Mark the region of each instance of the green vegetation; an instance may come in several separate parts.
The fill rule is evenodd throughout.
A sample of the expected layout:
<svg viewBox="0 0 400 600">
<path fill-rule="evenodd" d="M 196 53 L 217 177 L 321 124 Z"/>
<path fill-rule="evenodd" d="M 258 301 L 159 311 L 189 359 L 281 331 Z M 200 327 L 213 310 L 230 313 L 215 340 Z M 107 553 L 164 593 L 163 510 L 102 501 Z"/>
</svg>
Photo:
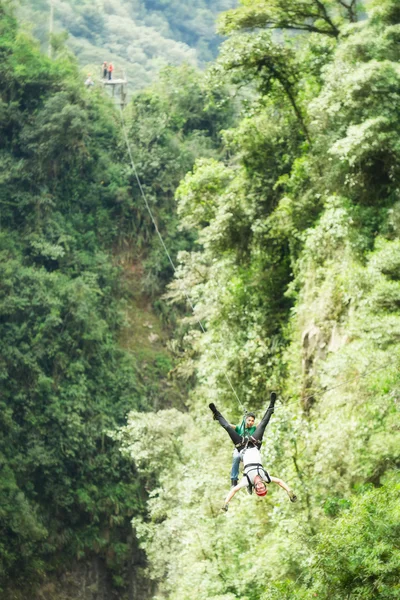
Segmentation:
<svg viewBox="0 0 400 600">
<path fill-rule="evenodd" d="M 361 4 L 347 11 L 339 1 L 318 3 L 326 18 L 312 12 L 317 3 L 306 3 L 310 12 L 302 15 L 306 34 L 278 41 L 259 26 L 292 27 L 296 15 L 286 3 L 257 3 L 248 1 L 222 19 L 226 31 L 239 30 L 222 46 L 220 56 L 209 72 L 210 79 L 240 87 L 243 100 L 240 123 L 221 132 L 229 154 L 222 161 L 203 157 L 181 183 L 177 192 L 177 208 L 183 230 L 197 233 L 193 251 L 180 252 L 180 271 L 166 294 L 171 302 L 183 302 L 188 288 L 207 330 L 203 336 L 185 319 L 179 341 L 184 353 L 176 372 L 196 382 L 189 401 L 190 416 L 161 411 L 142 420 L 135 412 L 119 436 L 128 455 L 132 455 L 151 492 L 147 516 L 133 519 L 136 532 L 150 562 L 146 574 L 158 583 L 157 599 L 190 600 L 194 588 L 202 600 L 322 598 L 397 598 L 399 594 L 399 490 L 400 442 L 398 398 L 399 380 L 399 149 L 399 10 L 390 0 L 371 9 L 367 19 L 355 21 Z M 213 400 L 232 421 L 240 419 L 239 407 L 223 374 L 227 373 L 245 405 L 263 411 L 269 389 L 279 389 L 282 403 L 278 405 L 264 448 L 265 464 L 294 487 L 301 500 L 294 507 L 280 490 L 272 489 L 266 500 L 236 496 L 226 516 L 219 511 L 229 483 L 231 445 L 226 435 L 212 420 L 206 405 Z M 158 433 L 158 448 L 141 449 L 140 435 L 154 428 Z"/>
<path fill-rule="evenodd" d="M 166 345 L 167 330 L 175 320 L 174 311 L 164 310 L 158 299 L 170 275 L 155 246 L 153 225 L 144 213 L 143 203 L 128 164 L 119 115 L 100 92 L 82 89 L 75 62 L 61 52 L 54 62 L 40 53 L 38 44 L 19 31 L 15 18 L 6 4 L 0 5 L 0 53 L 4 71 L 0 108 L 1 216 L 1 283 L 0 292 L 1 456 L 0 528 L 1 534 L 0 591 L 23 598 L 26 588 L 75 560 L 99 556 L 121 596 L 126 593 L 133 553 L 138 564 L 143 561 L 132 537 L 130 519 L 145 509 L 145 497 L 135 469 L 121 454 L 108 432 L 125 422 L 127 411 L 182 404 L 182 392 L 167 376 L 174 360 Z M 159 228 L 168 241 L 174 259 L 179 248 L 190 247 L 190 236 L 177 237 L 177 219 L 169 212 L 179 180 L 203 151 L 209 156 L 219 155 L 220 135 L 213 129 L 229 121 L 231 112 L 212 107 L 212 97 L 201 88 L 199 75 L 186 66 L 182 72 L 166 71 L 157 89 L 138 97 L 125 118 L 141 158 L 137 166 L 153 209 L 158 210 Z M 182 92 L 178 96 L 170 86 L 179 84 Z"/>
<path fill-rule="evenodd" d="M 155 84 L 134 96 L 123 114 L 132 154 L 146 197 L 177 269 L 175 275 L 159 242 L 128 159 L 119 115 L 101 91 L 80 86 L 77 64 L 56 37 L 52 61 L 40 53 L 39 44 L 20 31 L 7 2 L 0 3 L 0 52 L 4 73 L 0 98 L 1 224 L 0 233 L 0 405 L 0 594 L 19 600 L 42 585 L 77 565 L 99 559 L 112 587 L 103 593 L 131 600 L 129 581 L 144 582 L 153 599 L 199 600 L 397 599 L 400 592 L 399 501 L 400 233 L 400 130 L 399 9 L 396 0 L 368 3 L 325 0 L 298 2 L 244 0 L 221 18 L 221 31 L 228 36 L 216 61 L 202 74 L 189 65 L 165 68 Z M 278 390 L 280 399 L 262 450 L 267 468 L 295 488 L 300 500 L 294 506 L 276 485 L 263 500 L 238 493 L 226 514 L 219 511 L 229 484 L 231 445 L 224 431 L 214 423 L 206 405 L 213 400 L 232 422 L 242 417 L 224 374 L 228 374 L 243 403 L 261 416 L 270 390 Z M 105 4 L 103 9 L 124 19 L 153 10 L 183 42 L 196 25 L 178 20 L 179 3 Z M 81 26 L 75 38 L 89 38 L 96 20 L 86 4 L 55 4 Z M 83 600 L 93 600 L 98 590 L 88 588 Z M 211 7 L 199 2 L 193 18 Z M 187 291 L 196 309 L 188 314 Z M 232 7 L 220 2 L 214 11 Z"/>
<path fill-rule="evenodd" d="M 118 191 L 117 172 L 108 166 L 114 163 L 113 149 L 118 139 L 118 122 L 107 119 L 104 103 L 94 96 L 89 100 L 75 84 L 76 70 L 63 60 L 52 62 L 42 56 L 29 39 L 18 31 L 13 15 L 1 7 L 1 55 L 4 71 L 1 95 L 1 274 L 1 469 L 1 587 L 28 585 L 69 558 L 83 556 L 88 549 L 99 553 L 116 572 L 125 570 L 130 551 L 127 530 L 130 517 L 144 506 L 133 468 L 121 456 L 105 431 L 123 421 L 128 408 L 147 406 L 134 356 L 119 349 L 118 337 L 123 321 L 121 284 L 108 250 L 115 237 L 113 187 Z M 114 545 L 120 549 L 112 557 L 108 549 Z"/>
<path fill-rule="evenodd" d="M 90 0 L 52 0 L 54 9 L 54 24 L 53 45 L 57 45 L 66 31 L 69 37 L 67 44 L 77 58 L 81 67 L 91 72 L 96 80 L 100 75 L 100 67 L 103 61 L 112 61 L 116 67 L 115 76 L 125 71 L 131 89 L 140 89 L 154 81 L 160 70 L 167 65 L 202 64 L 215 58 L 218 47 L 222 39 L 216 32 L 215 20 L 218 13 L 236 6 L 238 0 L 192 0 L 188 3 L 184 0 L 105 0 L 97 2 Z M 50 0 L 23 0 L 19 13 L 22 19 L 33 28 L 33 32 L 47 49 L 49 34 Z"/>
</svg>

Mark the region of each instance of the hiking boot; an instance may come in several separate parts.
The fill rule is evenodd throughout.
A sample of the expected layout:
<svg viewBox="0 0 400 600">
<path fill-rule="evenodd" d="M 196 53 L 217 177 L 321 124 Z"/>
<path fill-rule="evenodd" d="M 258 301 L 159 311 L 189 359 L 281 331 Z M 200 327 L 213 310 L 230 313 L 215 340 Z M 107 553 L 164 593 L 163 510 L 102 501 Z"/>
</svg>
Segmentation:
<svg viewBox="0 0 400 600">
<path fill-rule="evenodd" d="M 297 501 L 298 499 L 294 492 L 291 489 L 289 492 L 289 498 L 292 503 L 298 502 Z"/>
<path fill-rule="evenodd" d="M 221 507 L 221 509 L 222 511 L 227 512 L 229 507 L 228 503 L 227 503 L 225 504 Z"/>
</svg>

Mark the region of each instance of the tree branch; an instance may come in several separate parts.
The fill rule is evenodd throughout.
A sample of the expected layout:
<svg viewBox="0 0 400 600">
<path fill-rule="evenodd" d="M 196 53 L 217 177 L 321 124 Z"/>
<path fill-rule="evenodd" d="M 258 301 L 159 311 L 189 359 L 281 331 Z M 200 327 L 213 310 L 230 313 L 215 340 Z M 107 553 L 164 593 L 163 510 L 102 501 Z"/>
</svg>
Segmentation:
<svg viewBox="0 0 400 600">
<path fill-rule="evenodd" d="M 333 34 L 337 38 L 339 34 L 339 31 L 332 21 L 328 13 L 324 4 L 319 0 L 313 0 L 314 4 L 318 7 L 319 10 L 319 14 L 321 14 L 321 18 L 331 27 Z"/>
<path fill-rule="evenodd" d="M 337 0 L 339 4 L 345 8 L 347 10 L 349 17 L 350 22 L 354 22 L 353 23 L 357 21 L 356 15 L 354 11 L 354 7 L 356 3 L 357 0 L 352 0 L 350 4 L 346 4 L 343 0 Z"/>
<path fill-rule="evenodd" d="M 337 38 L 340 32 L 336 29 L 334 31 L 322 29 L 314 26 L 315 25 L 302 25 L 298 23 L 288 24 L 286 23 L 284 24 L 276 22 L 278 23 L 270 23 L 269 25 L 271 29 L 283 29 L 303 31 L 318 33 L 322 35 L 326 35 Z"/>
<path fill-rule="evenodd" d="M 292 90 L 292 85 L 287 78 L 283 77 L 275 68 L 273 65 L 264 62 L 260 63 L 260 67 L 265 66 L 269 69 L 272 75 L 280 84 L 283 88 L 286 94 L 298 120 L 304 133 L 306 138 L 310 145 L 312 145 L 312 141 L 310 137 L 308 129 L 306 125 L 301 111 L 297 104 L 295 97 Z"/>
</svg>

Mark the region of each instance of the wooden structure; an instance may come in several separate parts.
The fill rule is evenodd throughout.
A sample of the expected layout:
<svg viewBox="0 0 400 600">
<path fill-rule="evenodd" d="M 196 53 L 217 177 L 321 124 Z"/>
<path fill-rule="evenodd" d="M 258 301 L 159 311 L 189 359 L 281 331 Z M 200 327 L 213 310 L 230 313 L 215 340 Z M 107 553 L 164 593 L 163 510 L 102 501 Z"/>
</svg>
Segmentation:
<svg viewBox="0 0 400 600">
<path fill-rule="evenodd" d="M 119 73 L 119 72 L 114 70 L 112 74 L 112 79 L 108 79 L 108 74 L 106 78 L 102 77 L 101 82 L 105 88 L 111 89 L 111 96 L 116 104 L 120 104 L 122 110 L 126 106 L 127 102 L 127 80 L 124 72 Z M 100 74 L 103 75 L 103 72 Z"/>
</svg>

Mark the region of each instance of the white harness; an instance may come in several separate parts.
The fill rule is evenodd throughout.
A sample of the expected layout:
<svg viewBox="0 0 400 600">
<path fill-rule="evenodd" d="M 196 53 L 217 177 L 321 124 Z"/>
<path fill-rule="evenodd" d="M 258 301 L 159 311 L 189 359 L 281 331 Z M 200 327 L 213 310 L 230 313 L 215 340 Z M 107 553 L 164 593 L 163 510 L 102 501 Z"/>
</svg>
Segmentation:
<svg viewBox="0 0 400 600">
<path fill-rule="evenodd" d="M 243 460 L 244 466 L 243 475 L 247 478 L 249 485 L 254 485 L 254 479 L 256 475 L 260 476 L 262 480 L 268 483 L 271 483 L 271 479 L 268 473 L 264 468 L 261 462 L 261 457 L 259 449 L 254 447 L 255 448 L 248 448 L 244 451 L 243 456 Z"/>
</svg>

